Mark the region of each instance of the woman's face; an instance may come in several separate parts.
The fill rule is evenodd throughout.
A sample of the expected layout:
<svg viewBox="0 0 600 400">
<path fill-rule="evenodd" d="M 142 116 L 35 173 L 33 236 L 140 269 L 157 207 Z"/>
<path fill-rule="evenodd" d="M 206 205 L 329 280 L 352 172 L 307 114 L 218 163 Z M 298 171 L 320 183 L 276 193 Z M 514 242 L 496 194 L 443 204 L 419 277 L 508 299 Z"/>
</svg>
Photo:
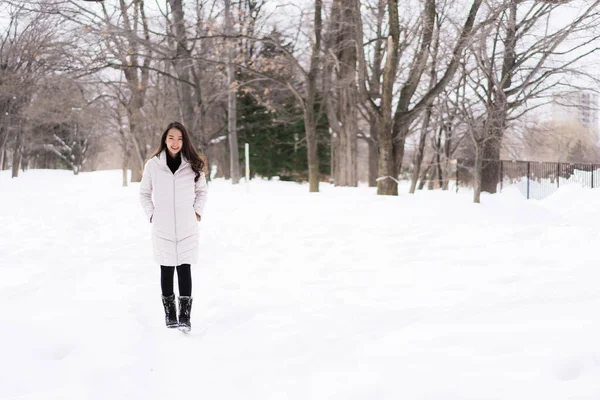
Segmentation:
<svg viewBox="0 0 600 400">
<path fill-rule="evenodd" d="M 181 149 L 183 145 L 183 141 L 182 134 L 177 128 L 172 128 L 168 131 L 165 143 L 171 155 L 171 156 L 175 156 Z"/>
</svg>

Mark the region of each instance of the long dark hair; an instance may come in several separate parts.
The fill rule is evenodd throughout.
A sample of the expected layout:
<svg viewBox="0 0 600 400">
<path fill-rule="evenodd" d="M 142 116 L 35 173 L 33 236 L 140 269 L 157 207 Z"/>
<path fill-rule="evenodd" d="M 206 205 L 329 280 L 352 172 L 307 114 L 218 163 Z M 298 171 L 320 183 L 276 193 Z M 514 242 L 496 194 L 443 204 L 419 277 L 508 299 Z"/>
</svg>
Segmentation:
<svg viewBox="0 0 600 400">
<path fill-rule="evenodd" d="M 197 182 L 201 173 L 207 174 L 206 167 L 205 157 L 199 153 L 197 151 L 194 146 L 186 129 L 182 123 L 178 122 L 172 122 L 167 127 L 163 134 L 161 136 L 160 143 L 157 149 L 151 157 L 152 158 L 160 154 L 164 150 L 166 149 L 166 138 L 169 130 L 173 128 L 179 130 L 182 134 L 183 145 L 180 151 L 185 158 L 187 159 L 196 175 L 194 181 Z"/>
</svg>

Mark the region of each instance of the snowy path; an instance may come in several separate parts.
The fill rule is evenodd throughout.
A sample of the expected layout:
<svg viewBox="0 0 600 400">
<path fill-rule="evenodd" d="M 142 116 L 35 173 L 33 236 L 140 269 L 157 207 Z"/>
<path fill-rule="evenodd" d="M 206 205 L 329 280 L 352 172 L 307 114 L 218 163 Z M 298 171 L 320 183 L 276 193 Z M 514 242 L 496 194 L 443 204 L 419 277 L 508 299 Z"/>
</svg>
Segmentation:
<svg viewBox="0 0 600 400">
<path fill-rule="evenodd" d="M 372 188 L 344 189 L 323 185 L 320 194 L 309 194 L 306 186 L 280 182 L 255 182 L 250 193 L 219 180 L 210 184 L 209 202 L 201 226 L 202 263 L 193 266 L 194 285 L 193 330 L 188 336 L 164 328 L 160 301 L 159 270 L 152 260 L 148 225 L 138 204 L 137 184 L 121 189 L 119 171 L 84 173 L 77 177 L 65 171 L 29 171 L 14 181 L 2 170 L 0 182 L 0 399 L 163 399 L 167 398 L 284 400 L 475 399 L 600 399 L 600 268 L 598 260 L 600 192 L 567 187 L 542 202 L 526 201 L 515 191 L 484 197 L 482 205 L 473 205 L 469 193 L 425 192 L 393 198 L 375 196 Z"/>
</svg>

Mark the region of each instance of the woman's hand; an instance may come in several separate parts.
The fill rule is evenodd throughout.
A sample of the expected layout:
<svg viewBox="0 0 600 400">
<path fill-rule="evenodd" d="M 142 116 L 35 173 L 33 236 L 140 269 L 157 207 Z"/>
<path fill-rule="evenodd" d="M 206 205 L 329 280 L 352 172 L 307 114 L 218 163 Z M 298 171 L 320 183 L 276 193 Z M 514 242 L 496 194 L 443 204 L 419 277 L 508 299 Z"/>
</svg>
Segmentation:
<svg viewBox="0 0 600 400">
<path fill-rule="evenodd" d="M 196 217 L 197 221 L 200 221 L 201 220 L 201 216 L 197 213 L 196 212 Z"/>
</svg>

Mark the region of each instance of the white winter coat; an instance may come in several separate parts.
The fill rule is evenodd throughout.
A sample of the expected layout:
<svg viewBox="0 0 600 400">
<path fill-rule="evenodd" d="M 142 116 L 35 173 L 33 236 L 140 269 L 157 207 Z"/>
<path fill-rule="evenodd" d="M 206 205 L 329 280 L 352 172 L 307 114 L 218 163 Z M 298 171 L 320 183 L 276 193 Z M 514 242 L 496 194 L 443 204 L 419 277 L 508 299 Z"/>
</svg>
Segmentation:
<svg viewBox="0 0 600 400">
<path fill-rule="evenodd" d="M 140 187 L 140 201 L 148 219 L 152 224 L 152 241 L 155 260 L 161 265 L 168 266 L 175 266 L 183 264 L 193 264 L 197 262 L 199 241 L 198 226 L 196 214 L 202 216 L 207 197 L 207 186 L 205 176 L 201 173 L 198 181 L 194 183 L 195 173 L 187 160 L 182 156 L 181 164 L 177 171 L 173 174 L 167 165 L 165 149 L 160 154 L 148 160 L 145 166 Z"/>
</svg>

